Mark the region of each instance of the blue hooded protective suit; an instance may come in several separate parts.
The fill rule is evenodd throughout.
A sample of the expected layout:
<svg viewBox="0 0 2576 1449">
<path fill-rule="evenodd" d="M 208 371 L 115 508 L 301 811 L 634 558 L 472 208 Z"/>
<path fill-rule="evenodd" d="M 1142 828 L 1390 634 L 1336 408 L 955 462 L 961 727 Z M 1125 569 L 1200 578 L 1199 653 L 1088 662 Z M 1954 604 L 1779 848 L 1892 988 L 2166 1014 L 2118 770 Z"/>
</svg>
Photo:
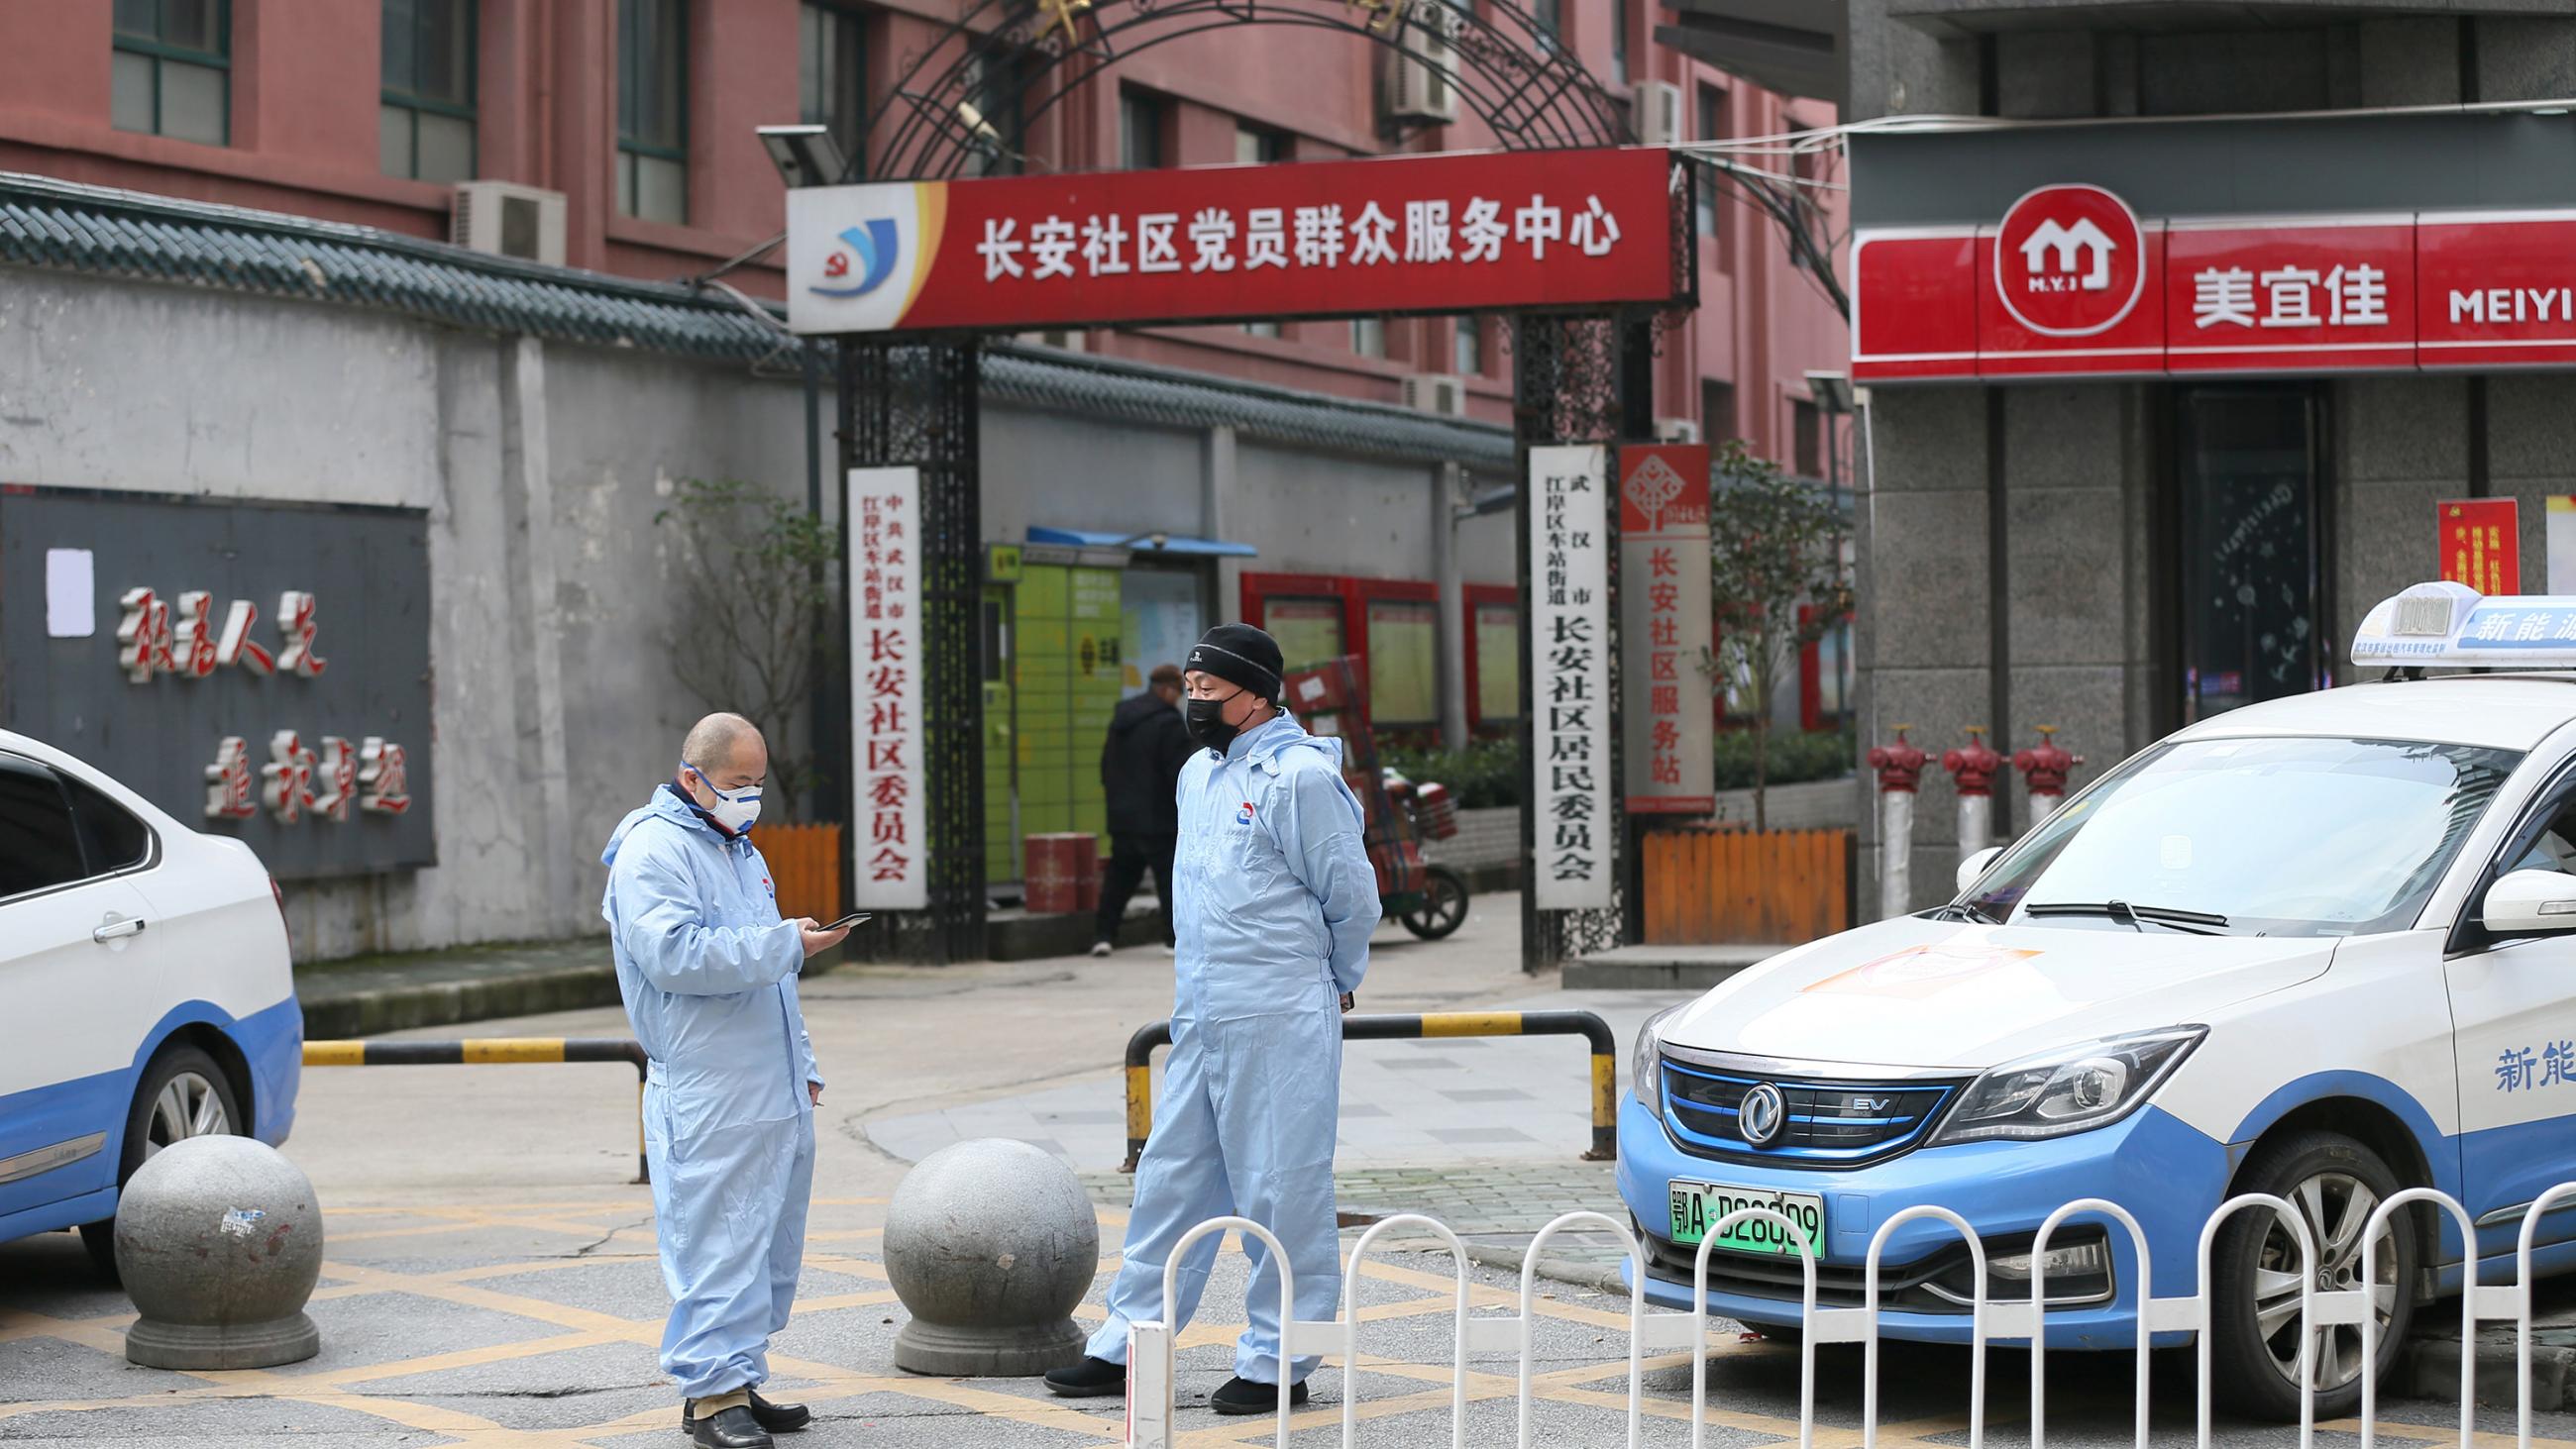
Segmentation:
<svg viewBox="0 0 2576 1449">
<path fill-rule="evenodd" d="M 1159 1319 L 1176 1329 L 1191 1319 L 1221 1243 L 1215 1234 L 1197 1241 L 1177 1274 L 1177 1303 L 1162 1303 L 1165 1266 L 1180 1235 L 1209 1218 L 1238 1213 L 1269 1228 L 1283 1244 L 1293 1269 L 1296 1317 L 1332 1319 L 1341 1285 L 1333 1181 L 1341 1051 L 1339 995 L 1359 988 L 1380 911 L 1374 871 L 1365 851 L 1363 808 L 1340 774 L 1341 741 L 1311 736 L 1285 713 L 1236 737 L 1222 759 L 1197 751 L 1181 773 L 1174 915 L 1177 979 L 1170 1051 L 1160 1098 L 1136 1176 L 1122 1264 L 1088 1354 L 1124 1363 L 1130 1322 Z M 1257 1383 L 1279 1382 L 1278 1272 L 1261 1244 L 1245 1240 L 1253 1272 L 1234 1372 Z M 1317 1361 L 1300 1357 L 1291 1367 L 1291 1382 L 1304 1380 Z"/>
<path fill-rule="evenodd" d="M 650 1059 L 642 1109 L 662 1268 L 673 1305 L 659 1361 L 689 1399 L 705 1398 L 767 1382 L 767 1339 L 786 1326 L 799 1274 L 813 1167 L 814 1138 L 807 1082 L 821 1083 L 795 989 L 803 954 L 800 930 L 779 917 L 768 867 L 747 836 L 728 837 L 667 784 L 616 828 L 601 858 L 610 871 L 602 912 L 611 926 L 618 981 L 634 1032 Z"/>
</svg>

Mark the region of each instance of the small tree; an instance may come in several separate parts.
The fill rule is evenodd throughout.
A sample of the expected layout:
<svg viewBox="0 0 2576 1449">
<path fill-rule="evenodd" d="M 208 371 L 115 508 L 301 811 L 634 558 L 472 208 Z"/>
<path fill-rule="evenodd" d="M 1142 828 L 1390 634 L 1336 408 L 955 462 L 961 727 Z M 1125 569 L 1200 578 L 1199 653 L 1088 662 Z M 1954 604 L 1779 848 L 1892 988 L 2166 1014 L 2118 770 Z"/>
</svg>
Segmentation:
<svg viewBox="0 0 2576 1449">
<path fill-rule="evenodd" d="M 712 709 L 740 712 L 760 728 L 772 749 L 767 797 L 780 803 L 783 818 L 794 819 L 798 799 L 816 779 L 812 752 L 792 753 L 785 748 L 796 718 L 828 668 L 832 600 L 825 566 L 839 558 L 839 530 L 750 480 L 687 480 L 679 483 L 674 504 L 656 514 L 655 524 L 672 528 L 678 546 L 675 557 L 680 586 L 677 620 L 666 638 L 677 678 Z"/>
<path fill-rule="evenodd" d="M 1785 476 L 1776 464 L 1747 453 L 1740 440 L 1729 440 L 1714 457 L 1711 497 L 1712 594 L 1719 689 L 1740 686 L 1751 702 L 1756 830 L 1767 829 L 1766 791 L 1771 700 L 1776 687 L 1804 649 L 1831 629 L 1850 608 L 1850 585 L 1839 556 L 1845 521 L 1825 490 Z M 1803 621 L 1800 608 L 1815 606 Z"/>
</svg>

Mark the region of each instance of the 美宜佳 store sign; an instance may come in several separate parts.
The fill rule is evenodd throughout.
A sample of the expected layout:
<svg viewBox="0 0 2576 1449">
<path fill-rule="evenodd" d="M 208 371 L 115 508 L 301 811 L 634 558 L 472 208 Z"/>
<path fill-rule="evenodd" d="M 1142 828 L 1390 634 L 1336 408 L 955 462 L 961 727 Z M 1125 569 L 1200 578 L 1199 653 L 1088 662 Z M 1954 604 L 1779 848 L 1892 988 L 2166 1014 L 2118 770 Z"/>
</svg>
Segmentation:
<svg viewBox="0 0 2576 1449">
<path fill-rule="evenodd" d="M 1661 147 L 1429 155 L 1283 165 L 1165 169 L 794 189 L 788 196 L 789 320 L 796 333 L 962 330 L 1393 313 L 1432 313 L 1666 302 L 1688 292 L 1689 273 L 1674 266 L 1675 216 L 1688 214 L 1688 181 Z"/>
<path fill-rule="evenodd" d="M 2029 192 L 1992 226 L 1863 230 L 1854 243 L 1853 377 L 1866 381 L 2143 374 L 2292 373 L 2576 365 L 2576 212 L 2396 213 L 2255 218 L 2140 218 L 2108 190 L 2067 184 Z"/>
</svg>

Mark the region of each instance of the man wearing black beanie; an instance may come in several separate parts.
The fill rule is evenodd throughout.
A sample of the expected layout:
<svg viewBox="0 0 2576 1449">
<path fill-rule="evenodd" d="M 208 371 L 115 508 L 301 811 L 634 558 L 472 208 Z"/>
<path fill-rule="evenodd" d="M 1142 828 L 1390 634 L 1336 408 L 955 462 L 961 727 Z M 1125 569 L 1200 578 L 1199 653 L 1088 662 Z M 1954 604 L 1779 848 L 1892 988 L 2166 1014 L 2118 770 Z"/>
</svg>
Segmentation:
<svg viewBox="0 0 2576 1449">
<path fill-rule="evenodd" d="M 1160 1320 L 1176 1332 L 1191 1319 L 1221 1243 L 1215 1234 L 1199 1240 L 1178 1268 L 1174 1303 L 1161 1301 L 1165 1267 L 1181 1234 L 1211 1218 L 1240 1214 L 1273 1232 L 1291 1261 L 1297 1319 L 1332 1319 L 1341 1281 L 1332 1175 L 1338 1108 L 1341 1012 L 1349 1010 L 1368 963 L 1368 940 L 1381 916 L 1374 871 L 1365 850 L 1363 808 L 1341 775 L 1342 741 L 1311 736 L 1285 710 L 1281 651 L 1269 634 L 1245 624 L 1214 627 L 1188 654 L 1186 724 L 1200 746 L 1181 773 L 1173 919 L 1177 946 L 1171 1057 L 1136 1179 L 1121 1268 L 1108 1298 L 1108 1315 L 1080 1362 L 1046 1375 L 1056 1394 L 1080 1397 L 1123 1393 L 1131 1323 Z M 1209 1399 L 1221 1415 L 1269 1412 L 1284 1380 L 1301 1403 L 1315 1358 L 1283 1363 L 1277 1266 L 1257 1239 L 1242 1240 L 1253 1270 L 1233 1378 Z"/>
</svg>

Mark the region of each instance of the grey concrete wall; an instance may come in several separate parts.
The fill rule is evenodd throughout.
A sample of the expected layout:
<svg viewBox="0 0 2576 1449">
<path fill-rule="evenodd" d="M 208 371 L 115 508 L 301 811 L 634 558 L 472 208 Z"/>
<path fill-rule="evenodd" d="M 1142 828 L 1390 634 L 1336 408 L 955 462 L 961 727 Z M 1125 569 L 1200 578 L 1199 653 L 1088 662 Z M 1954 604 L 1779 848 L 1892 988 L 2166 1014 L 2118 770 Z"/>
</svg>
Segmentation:
<svg viewBox="0 0 2576 1449">
<path fill-rule="evenodd" d="M 1232 507 L 1245 538 L 1258 540 L 1264 552 L 1254 567 L 1267 571 L 1356 575 L 1428 581 L 1433 577 L 1432 547 L 1425 531 L 1429 498 L 1439 479 L 1436 466 L 1395 464 L 1358 459 L 1322 459 L 1247 437 L 1237 446 L 1237 495 Z"/>
<path fill-rule="evenodd" d="M 613 824 L 670 773 L 681 733 L 708 707 L 674 677 L 674 650 L 685 648 L 673 533 L 654 521 L 686 478 L 754 480 L 800 502 L 805 490 L 802 386 L 729 365 L 467 332 L 354 309 L 42 272 L 0 272 L 0 482 L 421 507 L 429 517 L 433 731 L 415 750 L 440 781 L 435 869 L 294 888 L 288 910 L 302 959 L 598 931 L 599 850 Z M 1214 510 L 1225 534 L 1263 545 L 1256 568 L 1432 579 L 1432 466 L 1375 462 L 997 407 L 985 412 L 983 534 L 1018 539 L 1030 524 L 1197 531 Z M 1509 517 L 1469 523 L 1460 538 L 1464 577 L 1477 582 L 1512 578 Z M 825 515 L 839 513 L 826 439 Z"/>
<path fill-rule="evenodd" d="M 2468 494 L 2468 379 L 2457 377 L 2348 378 L 2331 390 L 2336 482 L 2329 499 L 2336 550 L 2335 618 L 2339 681 L 2350 682 L 2357 674 L 2339 656 L 2372 605 L 2405 587 L 2437 575 L 2436 506 L 2439 499 Z"/>
<path fill-rule="evenodd" d="M 1921 777 L 1910 866 L 1917 905 L 1939 902 L 1957 862 L 1956 795 L 1936 761 L 1964 724 L 1992 724 L 1987 397 L 1980 387 L 1874 389 L 1867 421 L 1868 467 L 1859 471 L 1855 657 L 1861 747 L 1894 741 L 1898 725 L 1911 725 L 1910 739 L 1934 756 Z M 1874 917 L 1878 895 L 1877 825 L 1874 788 L 1867 773 L 1852 785 L 1861 833 L 1860 901 L 1863 917 Z"/>
<path fill-rule="evenodd" d="M 1121 530 L 1126 533 L 1195 532 L 1201 525 L 1201 486 L 1207 459 L 1203 433 L 987 406 L 982 430 L 983 532 L 988 539 L 1021 539 L 1030 525 Z"/>
<path fill-rule="evenodd" d="M 802 397 L 795 384 L 752 380 L 743 369 L 454 331 L 351 309 L 15 271 L 0 295 L 0 478 L 20 483 L 409 506 L 428 510 L 434 672 L 433 737 L 416 745 L 441 783 L 436 869 L 294 888 L 288 913 L 303 958 L 597 930 L 598 851 L 613 823 L 667 774 L 681 732 L 706 708 L 672 677 L 676 593 L 667 532 L 652 522 L 682 477 L 749 477 L 803 495 Z"/>
</svg>

